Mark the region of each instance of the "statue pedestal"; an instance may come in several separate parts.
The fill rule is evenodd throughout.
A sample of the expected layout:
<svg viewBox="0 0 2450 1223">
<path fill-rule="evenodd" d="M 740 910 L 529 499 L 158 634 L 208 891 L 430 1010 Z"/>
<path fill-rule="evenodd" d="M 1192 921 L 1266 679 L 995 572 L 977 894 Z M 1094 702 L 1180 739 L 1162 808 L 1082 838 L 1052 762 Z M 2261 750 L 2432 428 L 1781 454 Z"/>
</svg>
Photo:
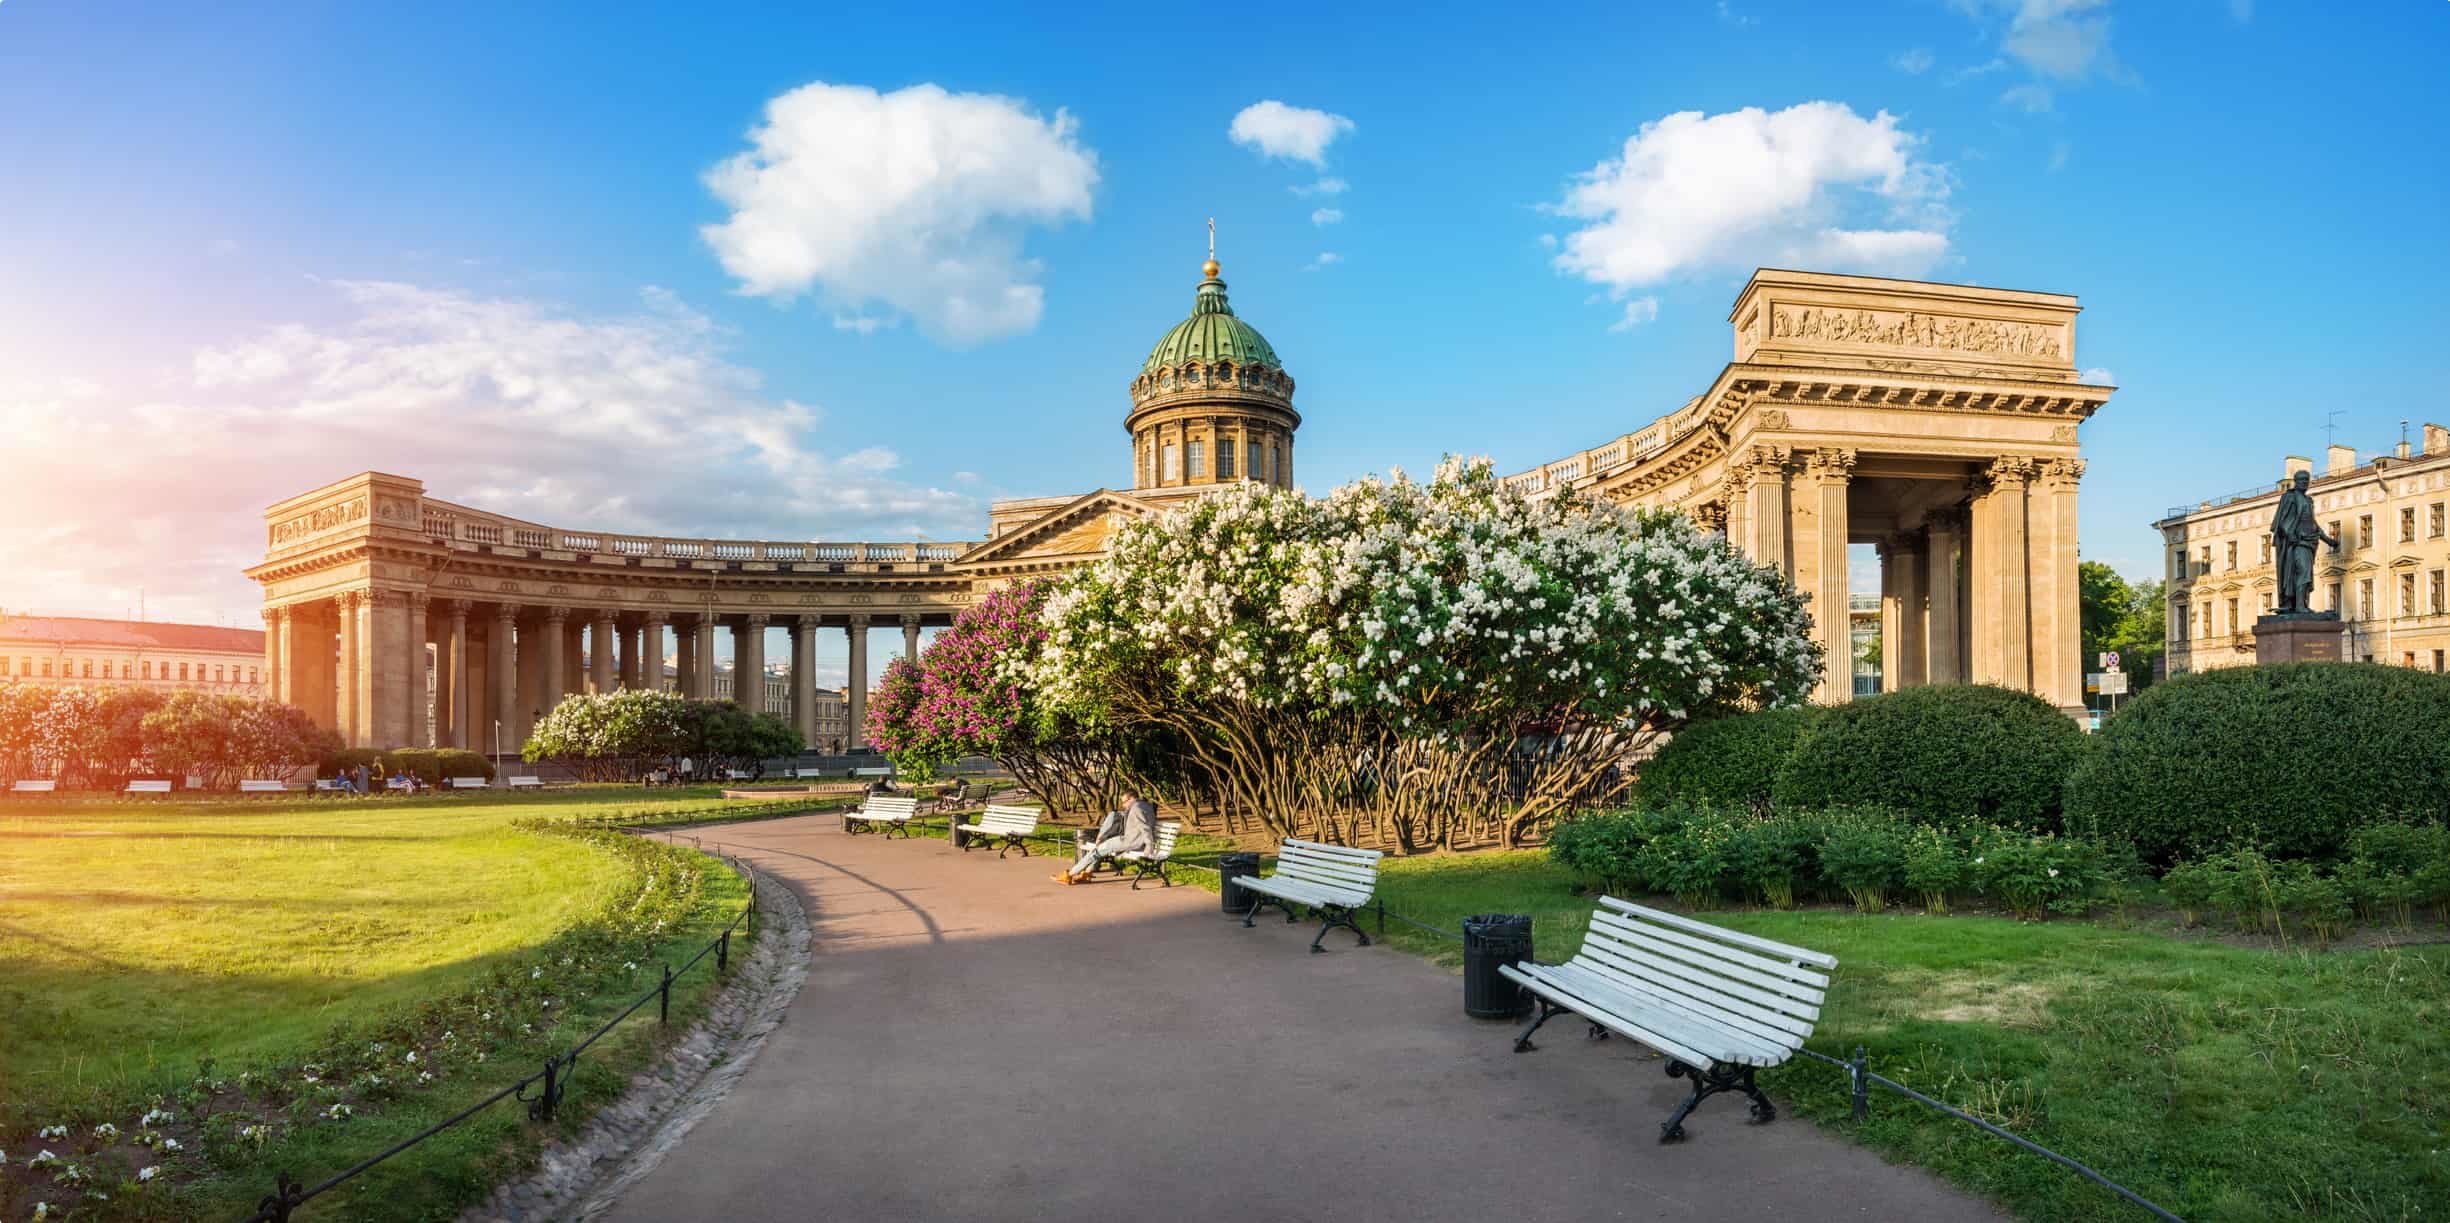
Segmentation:
<svg viewBox="0 0 2450 1223">
<path fill-rule="evenodd" d="M 2259 618 L 2253 628 L 2257 664 L 2300 662 L 2337 662 L 2342 660 L 2344 627 L 2335 613 L 2290 616 L 2270 615 Z"/>
</svg>

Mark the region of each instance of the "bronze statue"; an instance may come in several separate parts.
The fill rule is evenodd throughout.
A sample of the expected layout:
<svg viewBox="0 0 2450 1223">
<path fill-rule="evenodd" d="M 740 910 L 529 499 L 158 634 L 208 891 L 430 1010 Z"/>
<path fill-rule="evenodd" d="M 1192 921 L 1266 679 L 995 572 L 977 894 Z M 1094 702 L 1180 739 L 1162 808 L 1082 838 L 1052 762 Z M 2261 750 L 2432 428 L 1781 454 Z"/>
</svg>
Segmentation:
<svg viewBox="0 0 2450 1223">
<path fill-rule="evenodd" d="M 2277 570 L 2276 616 L 2309 616 L 2315 614 L 2309 605 L 2314 578 L 2315 545 L 2326 541 L 2335 552 L 2341 545 L 2337 538 L 2324 533 L 2315 519 L 2315 506 L 2309 494 L 2310 472 L 2298 471 L 2291 487 L 2281 495 L 2271 526 Z"/>
</svg>

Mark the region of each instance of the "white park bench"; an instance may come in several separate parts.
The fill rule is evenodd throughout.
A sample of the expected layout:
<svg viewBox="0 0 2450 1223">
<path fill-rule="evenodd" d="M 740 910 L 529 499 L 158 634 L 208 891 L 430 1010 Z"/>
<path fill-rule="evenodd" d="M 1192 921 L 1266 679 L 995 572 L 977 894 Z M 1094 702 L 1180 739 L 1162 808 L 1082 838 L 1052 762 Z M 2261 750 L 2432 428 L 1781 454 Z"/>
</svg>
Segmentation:
<svg viewBox="0 0 2450 1223">
<path fill-rule="evenodd" d="M 167 779 L 141 780 L 128 781 L 122 793 L 130 795 L 153 795 L 167 797 L 171 792 L 171 784 Z"/>
<path fill-rule="evenodd" d="M 862 807 L 844 810 L 843 827 L 846 834 L 877 830 L 889 838 L 897 829 L 906 839 L 909 835 L 908 823 L 915 813 L 917 800 L 909 796 L 871 796 L 866 799 Z"/>
<path fill-rule="evenodd" d="M 411 783 L 408 778 L 401 776 L 393 776 L 385 780 L 384 788 L 388 791 L 408 791 L 411 787 Z"/>
<path fill-rule="evenodd" d="M 287 794 L 288 787 L 285 781 L 277 779 L 242 779 L 239 784 L 239 791 L 242 795 L 265 794 Z"/>
<path fill-rule="evenodd" d="M 1381 852 L 1287 838 L 1279 847 L 1275 874 L 1266 877 L 1242 876 L 1234 882 L 1255 897 L 1243 923 L 1248 928 L 1260 907 L 1273 904 L 1285 912 L 1288 924 L 1298 920 L 1296 905 L 1310 906 L 1321 918 L 1322 926 L 1310 949 L 1320 953 L 1326 932 L 1339 926 L 1353 930 L 1363 947 L 1371 942 L 1352 916 L 1372 902 Z M 1379 902 L 1380 922 L 1383 931 L 1383 902 Z"/>
<path fill-rule="evenodd" d="M 1116 854 L 1116 861 L 1134 868 L 1131 884 L 1133 891 L 1148 877 L 1158 877 L 1164 886 L 1171 887 L 1171 881 L 1165 872 L 1165 866 L 1172 856 L 1181 826 L 1178 821 L 1162 821 L 1157 824 L 1154 852 L 1128 851 Z"/>
<path fill-rule="evenodd" d="M 996 841 L 1000 860 L 1011 850 L 1018 848 L 1026 858 L 1030 854 L 1025 838 L 1034 833 L 1041 813 L 1037 808 L 1006 805 L 991 805 L 986 807 L 977 821 L 959 825 L 959 831 L 965 836 L 957 838 L 963 851 L 984 846 L 992 839 Z"/>
<path fill-rule="evenodd" d="M 55 779 L 21 779 L 12 783 L 11 795 L 32 794 L 50 794 L 56 792 L 57 783 Z"/>
<path fill-rule="evenodd" d="M 823 770 L 818 768 L 793 768 L 791 776 L 795 779 L 820 779 L 823 775 Z"/>
<path fill-rule="evenodd" d="M 508 789 L 542 788 L 541 777 L 530 775 L 528 776 L 513 776 L 508 778 L 506 782 Z"/>
<path fill-rule="evenodd" d="M 889 766 L 857 767 L 851 771 L 854 777 L 892 777 L 895 771 Z"/>
<path fill-rule="evenodd" d="M 755 780 L 755 774 L 748 770 L 736 769 L 727 769 L 724 773 L 724 780 L 731 781 L 748 781 Z"/>
<path fill-rule="evenodd" d="M 350 788 L 346 781 L 336 778 L 320 778 L 315 780 L 313 788 L 318 792 L 347 792 Z"/>
<path fill-rule="evenodd" d="M 1739 1091 L 1750 1099 L 1751 1124 L 1773 1121 L 1775 1109 L 1753 1081 L 1757 1069 L 1785 1064 L 1813 1031 L 1836 960 L 1828 955 L 1718 928 L 1705 923 L 1602 896 L 1578 954 L 1560 965 L 1525 963 L 1499 966 L 1500 973 L 1529 990 L 1540 1004 L 1540 1014 L 1515 1042 L 1516 1052 L 1531 1051 L 1530 1035 L 1556 1013 L 1581 1014 L 1598 1038 L 1617 1031 L 1664 1054 L 1669 1077 L 1691 1077 L 1693 1090 L 1661 1127 L 1662 1144 L 1685 1138 L 1681 1123 L 1702 1100 L 1718 1092 Z"/>
<path fill-rule="evenodd" d="M 449 788 L 456 789 L 479 789 L 488 788 L 490 784 L 486 778 L 473 776 L 456 776 L 447 779 Z"/>
</svg>

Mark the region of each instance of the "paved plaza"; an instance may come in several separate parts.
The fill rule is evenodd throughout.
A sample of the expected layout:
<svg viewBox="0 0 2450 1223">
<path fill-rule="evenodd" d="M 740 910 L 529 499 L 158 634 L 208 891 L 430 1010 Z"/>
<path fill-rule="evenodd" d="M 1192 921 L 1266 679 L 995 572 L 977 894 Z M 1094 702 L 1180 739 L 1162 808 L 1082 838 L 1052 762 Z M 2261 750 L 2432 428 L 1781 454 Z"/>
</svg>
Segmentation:
<svg viewBox="0 0 2450 1223">
<path fill-rule="evenodd" d="M 1653 1138 L 1684 1089 L 1631 1042 L 1585 1043 L 1574 1023 L 1551 1023 L 1539 1053 L 1510 1053 L 1513 1026 L 1466 1019 L 1456 976 L 1407 954 L 1330 934 L 1331 955 L 1306 954 L 1310 933 L 1269 916 L 1247 931 L 1204 889 L 1051 884 L 1054 861 L 958 853 L 944 842 L 843 835 L 834 816 L 726 827 L 709 835 L 790 884 L 810 910 L 814 959 L 804 989 L 741 1083 L 606 1216 L 618 1220 L 1089 1220 L 1166 1217 L 1176 1220 L 1737 1219 L 1963 1220 L 2001 1217 L 1990 1205 L 1793 1118 L 1748 1128 L 1740 1099 L 1715 1097 L 1687 1125 L 1691 1141 L 1663 1149 Z M 1781 1080 L 1801 1068 L 1765 1077 L 1773 1098 L 1786 1102 Z"/>
</svg>

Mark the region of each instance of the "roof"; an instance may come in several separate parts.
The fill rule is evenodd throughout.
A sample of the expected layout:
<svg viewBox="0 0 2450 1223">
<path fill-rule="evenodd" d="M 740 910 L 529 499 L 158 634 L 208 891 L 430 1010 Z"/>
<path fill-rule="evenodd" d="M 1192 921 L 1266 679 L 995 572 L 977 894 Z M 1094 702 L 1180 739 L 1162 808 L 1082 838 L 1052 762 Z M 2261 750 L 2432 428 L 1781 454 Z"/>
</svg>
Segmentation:
<svg viewBox="0 0 2450 1223">
<path fill-rule="evenodd" d="M 61 646 L 98 646 L 125 649 L 187 650 L 262 655 L 265 635 L 262 630 L 199 625 L 74 617 L 0 616 L 0 641 L 39 641 Z"/>
<path fill-rule="evenodd" d="M 1173 328 L 1155 345 L 1143 368 L 1148 374 L 1189 362 L 1214 363 L 1221 361 L 1283 368 L 1272 347 L 1254 327 L 1235 316 L 1227 300 L 1226 284 L 1211 271 L 1198 287 L 1192 314 Z"/>
</svg>

